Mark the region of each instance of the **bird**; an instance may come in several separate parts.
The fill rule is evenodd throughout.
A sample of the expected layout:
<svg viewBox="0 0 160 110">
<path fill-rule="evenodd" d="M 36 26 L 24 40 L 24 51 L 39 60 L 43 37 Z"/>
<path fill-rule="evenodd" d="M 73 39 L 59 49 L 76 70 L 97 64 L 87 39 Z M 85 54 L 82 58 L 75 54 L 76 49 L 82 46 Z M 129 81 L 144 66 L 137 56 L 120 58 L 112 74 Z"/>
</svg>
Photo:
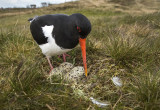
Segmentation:
<svg viewBox="0 0 160 110">
<path fill-rule="evenodd" d="M 63 55 L 64 60 L 65 62 L 65 57 L 67 56 L 66 52 L 69 52 L 79 44 L 80 44 L 83 61 L 83 63 L 85 75 L 87 78 L 87 71 L 86 52 L 86 39 L 88 35 L 91 31 L 91 23 L 89 19 L 84 15 L 80 13 L 74 13 L 70 15 L 64 14 L 52 14 L 37 16 L 34 17 L 29 19 L 28 21 L 30 21 L 30 30 L 33 37 L 33 38 L 39 46 L 41 48 L 42 52 L 46 57 L 48 61 L 50 67 L 52 72 L 53 67 L 50 60 L 51 57 L 57 55 Z"/>
</svg>

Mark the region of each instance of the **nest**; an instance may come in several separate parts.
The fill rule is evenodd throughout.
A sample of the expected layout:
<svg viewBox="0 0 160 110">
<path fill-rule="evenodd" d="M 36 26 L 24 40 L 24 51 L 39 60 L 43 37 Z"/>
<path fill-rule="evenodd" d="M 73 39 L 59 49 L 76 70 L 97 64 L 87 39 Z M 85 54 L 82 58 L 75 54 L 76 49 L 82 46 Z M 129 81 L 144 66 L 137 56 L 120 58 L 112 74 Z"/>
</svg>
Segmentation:
<svg viewBox="0 0 160 110">
<path fill-rule="evenodd" d="M 117 72 L 120 71 L 115 65 L 108 63 L 110 62 L 109 60 L 111 59 L 98 59 L 92 66 L 88 67 L 90 74 L 87 78 L 85 77 L 84 68 L 81 66 L 74 66 L 73 64 L 66 62 L 62 63 L 59 67 L 53 69 L 49 76 L 51 82 L 52 84 L 52 78 L 53 76 L 61 78 L 63 81 L 64 79 L 66 83 L 70 85 L 72 89 L 75 96 L 78 97 L 82 98 L 86 100 L 90 101 L 94 104 L 100 107 L 106 107 L 111 104 L 110 103 L 102 98 L 98 98 L 98 94 L 103 94 L 101 95 L 105 96 L 107 95 L 103 92 L 100 91 L 106 91 L 106 90 L 114 92 L 116 88 L 113 88 L 113 84 L 118 87 L 120 87 L 122 86 L 122 82 L 121 81 L 118 77 L 113 77 L 116 76 L 118 76 Z M 116 73 L 116 75 L 114 74 L 111 75 L 111 73 Z M 94 99 L 93 96 L 97 98 L 97 99 Z M 110 89 L 114 89 L 114 90 L 108 90 Z M 103 101 L 100 100 L 102 99 Z M 103 90 L 104 88 L 105 90 Z M 95 77 L 96 76 L 98 77 Z M 109 86 L 110 85 L 112 86 Z"/>
</svg>

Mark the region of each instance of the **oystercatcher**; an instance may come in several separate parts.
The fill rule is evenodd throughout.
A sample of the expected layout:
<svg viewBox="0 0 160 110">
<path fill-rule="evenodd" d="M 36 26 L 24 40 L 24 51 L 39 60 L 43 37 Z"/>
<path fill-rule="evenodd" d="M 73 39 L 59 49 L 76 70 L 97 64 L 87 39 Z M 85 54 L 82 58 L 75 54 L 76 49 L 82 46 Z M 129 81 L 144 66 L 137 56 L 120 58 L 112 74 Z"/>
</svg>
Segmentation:
<svg viewBox="0 0 160 110">
<path fill-rule="evenodd" d="M 84 69 L 85 70 L 85 74 L 87 77 L 87 72 L 86 53 L 86 38 L 89 33 L 90 33 L 91 29 L 91 24 L 89 20 L 83 15 L 79 13 L 76 13 L 71 15 L 59 14 L 54 14 L 39 16 L 37 16 L 28 20 L 29 21 L 31 22 L 30 26 L 30 30 L 32 35 L 34 39 L 37 43 L 41 49 L 43 54 L 46 56 L 51 69 L 52 71 L 53 67 L 49 58 L 52 56 L 59 55 L 63 54 L 64 59 L 66 57 L 65 53 L 71 50 L 75 47 L 76 47 L 78 43 L 80 44 L 82 53 Z"/>
</svg>

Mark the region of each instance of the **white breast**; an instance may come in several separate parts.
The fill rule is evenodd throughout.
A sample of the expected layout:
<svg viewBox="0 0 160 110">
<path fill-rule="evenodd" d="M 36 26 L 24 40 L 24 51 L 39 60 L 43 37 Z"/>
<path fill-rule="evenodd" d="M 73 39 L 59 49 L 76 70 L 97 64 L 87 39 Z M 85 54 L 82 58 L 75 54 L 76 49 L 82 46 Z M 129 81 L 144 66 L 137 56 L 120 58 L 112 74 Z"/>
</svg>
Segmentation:
<svg viewBox="0 0 160 110">
<path fill-rule="evenodd" d="M 56 44 L 55 40 L 52 36 L 52 31 L 53 33 L 54 26 L 53 25 L 47 26 L 46 24 L 43 28 L 42 26 L 42 30 L 45 37 L 48 38 L 48 43 L 40 45 L 39 45 L 41 49 L 43 54 L 44 54 L 48 57 L 54 56 L 55 55 L 59 55 L 67 52 L 71 50 L 72 49 L 63 49 Z"/>
</svg>

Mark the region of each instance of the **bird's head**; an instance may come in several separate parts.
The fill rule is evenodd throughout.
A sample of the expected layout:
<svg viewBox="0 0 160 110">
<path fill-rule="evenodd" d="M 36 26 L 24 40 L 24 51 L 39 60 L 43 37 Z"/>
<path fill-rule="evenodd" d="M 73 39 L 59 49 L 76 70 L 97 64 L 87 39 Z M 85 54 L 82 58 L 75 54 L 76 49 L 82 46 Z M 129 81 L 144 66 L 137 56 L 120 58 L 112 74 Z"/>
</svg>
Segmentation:
<svg viewBox="0 0 160 110">
<path fill-rule="evenodd" d="M 79 37 L 83 39 L 86 38 L 89 33 L 90 33 L 91 29 L 91 24 L 89 20 L 87 19 L 88 18 L 83 15 L 79 13 L 75 13 L 75 14 L 70 15 L 73 16 L 75 23 L 75 28 L 76 28 L 79 35 Z"/>
<path fill-rule="evenodd" d="M 83 63 L 85 71 L 86 78 L 87 76 L 87 70 L 86 55 L 86 38 L 89 33 L 90 33 L 91 29 L 91 24 L 89 20 L 83 15 L 79 13 L 74 13 L 76 14 L 72 14 L 71 17 L 72 17 L 74 22 L 75 22 L 75 27 L 77 30 L 77 32 L 79 36 L 79 43 L 81 47 L 82 55 L 83 59 Z"/>
</svg>

